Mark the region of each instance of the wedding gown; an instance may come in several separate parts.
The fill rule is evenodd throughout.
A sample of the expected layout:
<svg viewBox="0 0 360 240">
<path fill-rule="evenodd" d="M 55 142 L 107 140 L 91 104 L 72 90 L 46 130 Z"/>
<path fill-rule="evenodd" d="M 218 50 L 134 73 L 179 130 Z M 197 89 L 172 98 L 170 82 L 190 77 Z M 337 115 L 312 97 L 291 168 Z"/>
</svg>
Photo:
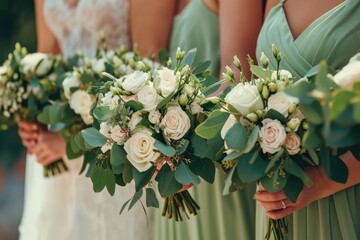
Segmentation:
<svg viewBox="0 0 360 240">
<path fill-rule="evenodd" d="M 91 180 L 79 174 L 83 159 L 64 160 L 69 167 L 69 171 L 58 176 L 47 178 L 43 178 L 43 166 L 37 163 L 34 156 L 28 155 L 26 166 L 26 184 L 23 217 L 19 228 L 20 234 L 20 240 L 48 240 L 87 239 L 102 240 L 123 239 L 144 240 L 151 239 L 151 228 L 147 226 L 145 215 L 140 205 L 136 206 L 129 212 L 125 210 L 120 217 L 119 212 L 123 203 L 132 197 L 134 193 L 134 186 L 118 187 L 113 198 L 109 195 L 106 189 L 100 193 L 93 193 Z M 123 44 L 129 46 L 128 21 L 128 0 L 79 0 L 75 7 L 70 7 L 65 0 L 44 0 L 44 7 L 43 12 L 46 23 L 57 39 L 64 56 L 70 56 L 80 49 L 86 57 L 94 57 L 101 31 L 105 31 L 108 47 L 117 47 Z"/>
</svg>

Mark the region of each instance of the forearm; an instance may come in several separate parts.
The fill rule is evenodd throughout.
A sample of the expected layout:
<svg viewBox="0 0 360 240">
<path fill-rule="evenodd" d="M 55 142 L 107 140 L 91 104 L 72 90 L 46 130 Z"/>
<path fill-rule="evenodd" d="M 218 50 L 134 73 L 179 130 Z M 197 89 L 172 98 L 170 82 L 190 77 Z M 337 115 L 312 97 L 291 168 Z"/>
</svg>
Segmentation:
<svg viewBox="0 0 360 240">
<path fill-rule="evenodd" d="M 360 161 L 356 160 L 354 156 L 349 152 L 348 152 L 341 156 L 341 158 L 344 162 L 348 168 L 349 172 L 348 179 L 346 183 L 344 184 L 336 182 L 332 180 L 327 177 L 325 172 L 322 168 L 318 168 L 321 172 L 323 179 L 324 183 L 323 184 L 323 188 L 320 192 L 320 198 L 323 198 L 334 194 L 347 188 L 351 187 L 360 183 Z"/>
</svg>

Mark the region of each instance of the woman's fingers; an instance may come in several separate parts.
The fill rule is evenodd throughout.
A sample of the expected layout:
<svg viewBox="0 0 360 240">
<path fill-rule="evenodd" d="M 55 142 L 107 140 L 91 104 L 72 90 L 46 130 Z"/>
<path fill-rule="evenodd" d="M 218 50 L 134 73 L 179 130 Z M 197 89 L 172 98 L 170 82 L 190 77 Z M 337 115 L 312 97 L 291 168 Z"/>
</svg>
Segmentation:
<svg viewBox="0 0 360 240">
<path fill-rule="evenodd" d="M 19 129 L 22 129 L 24 131 L 32 132 L 36 132 L 40 129 L 39 128 L 38 124 L 29 122 L 23 121 L 20 120 L 18 123 Z"/>
<path fill-rule="evenodd" d="M 267 211 L 266 214 L 269 218 L 277 220 L 283 218 L 292 213 L 297 209 L 293 206 L 289 206 L 284 209 L 272 211 Z"/>
<path fill-rule="evenodd" d="M 283 191 L 280 191 L 273 193 L 266 191 L 257 191 L 255 195 L 256 200 L 259 200 L 265 202 L 272 202 L 279 201 L 283 199 L 286 199 L 286 197 Z"/>
<path fill-rule="evenodd" d="M 256 202 L 267 210 L 270 211 L 279 210 L 292 206 L 292 203 L 287 199 L 281 199 L 283 200 L 272 202 L 267 202 L 259 200 Z"/>
</svg>

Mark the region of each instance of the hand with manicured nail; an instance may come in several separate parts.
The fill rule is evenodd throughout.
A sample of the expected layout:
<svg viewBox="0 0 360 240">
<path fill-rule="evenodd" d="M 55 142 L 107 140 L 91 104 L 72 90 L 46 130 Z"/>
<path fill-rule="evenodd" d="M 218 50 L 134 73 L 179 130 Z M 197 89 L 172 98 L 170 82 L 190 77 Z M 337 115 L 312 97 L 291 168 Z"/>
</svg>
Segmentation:
<svg viewBox="0 0 360 240">
<path fill-rule="evenodd" d="M 30 154 L 32 154 L 35 147 L 36 146 L 40 128 L 40 126 L 38 123 L 32 122 L 28 122 L 21 120 L 18 123 L 18 133 L 21 139 L 22 143 L 27 149 Z"/>
</svg>

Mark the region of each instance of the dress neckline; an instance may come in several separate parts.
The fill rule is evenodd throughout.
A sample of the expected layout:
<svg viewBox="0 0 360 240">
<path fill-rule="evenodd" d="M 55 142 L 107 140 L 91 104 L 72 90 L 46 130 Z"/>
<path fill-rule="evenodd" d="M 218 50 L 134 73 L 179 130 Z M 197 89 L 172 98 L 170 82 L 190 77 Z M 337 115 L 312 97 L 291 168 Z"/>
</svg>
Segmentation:
<svg viewBox="0 0 360 240">
<path fill-rule="evenodd" d="M 296 39 L 295 39 L 293 34 L 291 30 L 289 25 L 284 7 L 284 2 L 285 4 L 286 0 L 282 0 L 280 4 L 280 8 L 283 15 L 284 21 L 282 22 L 284 22 L 291 37 L 293 42 L 295 42 L 302 37 L 302 35 L 308 31 L 322 19 L 328 15 L 332 13 L 338 9 L 344 6 L 348 3 L 348 0 L 346 0 L 339 4 L 334 7 L 325 13 L 321 15 L 317 18 L 310 24 L 300 33 Z"/>
</svg>

